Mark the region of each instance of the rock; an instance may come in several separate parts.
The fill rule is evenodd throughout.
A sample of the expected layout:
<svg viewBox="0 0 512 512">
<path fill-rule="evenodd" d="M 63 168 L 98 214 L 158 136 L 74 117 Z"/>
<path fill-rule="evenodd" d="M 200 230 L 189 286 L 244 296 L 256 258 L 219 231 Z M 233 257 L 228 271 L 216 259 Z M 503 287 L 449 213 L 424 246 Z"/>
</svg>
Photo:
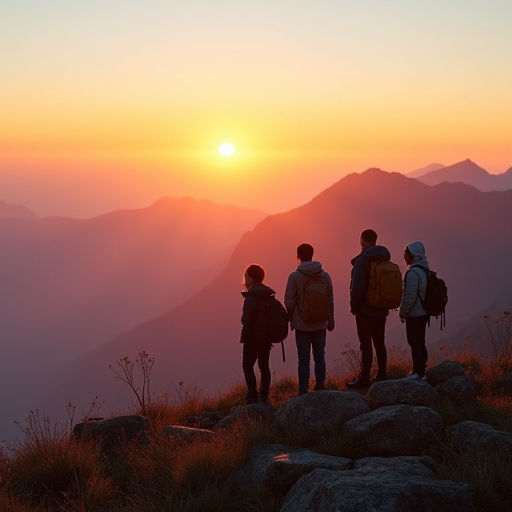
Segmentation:
<svg viewBox="0 0 512 512">
<path fill-rule="evenodd" d="M 492 426 L 479 422 L 466 420 L 446 428 L 445 433 L 447 440 L 458 453 L 465 453 L 469 452 L 478 455 L 485 456 L 493 453 L 512 458 L 512 434 Z"/>
<path fill-rule="evenodd" d="M 424 512 L 473 512 L 473 487 L 467 484 L 451 482 L 423 476 L 397 474 L 392 471 L 373 474 L 360 473 L 356 470 L 335 472 L 323 469 L 317 469 L 299 479 L 286 495 L 280 512 L 316 511 L 329 512 L 411 512 L 412 510 Z"/>
<path fill-rule="evenodd" d="M 472 377 L 466 376 L 456 376 L 450 378 L 435 386 L 436 392 L 441 396 L 447 397 L 455 402 L 460 402 L 474 399 L 478 393 L 478 389 L 476 383 Z"/>
<path fill-rule="evenodd" d="M 145 430 L 150 426 L 149 421 L 144 416 L 138 415 L 127 415 L 125 416 L 119 416 L 108 419 L 78 423 L 73 429 L 73 437 L 77 440 L 90 439 L 101 442 L 104 447 L 109 447 L 115 444 L 119 444 L 125 441 L 137 441 L 141 443 L 148 442 L 144 435 Z"/>
<path fill-rule="evenodd" d="M 436 478 L 434 471 L 436 464 L 435 460 L 427 456 L 398 456 L 389 458 L 377 457 L 370 457 L 359 459 L 355 461 L 354 470 L 360 475 L 365 475 L 376 476 L 380 473 L 385 474 L 392 472 L 393 474 L 407 477 L 416 476 L 414 477 Z"/>
<path fill-rule="evenodd" d="M 255 404 L 242 405 L 233 409 L 230 414 L 221 419 L 214 427 L 216 429 L 222 429 L 230 427 L 239 420 L 246 421 L 255 421 L 270 424 L 274 421 L 275 415 L 275 410 L 268 404 L 257 403 Z"/>
<path fill-rule="evenodd" d="M 415 381 L 403 379 L 393 380 L 378 382 L 372 385 L 365 396 L 365 398 L 371 409 L 376 409 L 384 406 L 401 404 L 412 405 L 420 405 L 430 407 L 434 407 L 438 399 L 438 394 L 430 385 L 423 381 Z"/>
<path fill-rule="evenodd" d="M 168 425 L 163 428 L 163 435 L 168 438 L 186 441 L 207 440 L 213 438 L 214 432 L 210 430 L 172 425 Z"/>
<path fill-rule="evenodd" d="M 345 422 L 359 415 L 370 411 L 369 407 L 360 394 L 348 391 L 330 391 L 326 390 L 309 393 L 290 399 L 280 407 L 276 413 L 272 428 L 277 435 L 298 436 L 306 435 L 312 438 L 316 438 L 330 434 L 336 430 L 340 430 Z"/>
<path fill-rule="evenodd" d="M 358 456 L 372 455 L 376 456 L 423 455 L 429 448 L 440 437 L 443 426 L 442 418 L 437 412 L 430 408 L 423 406 L 401 405 L 391 405 L 382 407 L 371 412 L 359 416 L 346 422 L 343 427 L 342 434 L 344 443 L 354 448 Z"/>
<path fill-rule="evenodd" d="M 243 492 L 251 493 L 258 492 L 271 492 L 280 497 L 285 495 L 295 482 L 302 476 L 318 468 L 329 469 L 335 471 L 347 469 L 352 465 L 351 459 L 330 456 L 277 444 L 257 446 L 251 451 L 249 459 L 245 466 L 235 474 L 232 480 L 233 485 Z"/>
<path fill-rule="evenodd" d="M 441 383 L 453 377 L 466 376 L 467 372 L 465 367 L 462 363 L 455 361 L 446 360 L 431 368 L 426 372 L 427 382 L 433 386 L 436 386 Z"/>
</svg>

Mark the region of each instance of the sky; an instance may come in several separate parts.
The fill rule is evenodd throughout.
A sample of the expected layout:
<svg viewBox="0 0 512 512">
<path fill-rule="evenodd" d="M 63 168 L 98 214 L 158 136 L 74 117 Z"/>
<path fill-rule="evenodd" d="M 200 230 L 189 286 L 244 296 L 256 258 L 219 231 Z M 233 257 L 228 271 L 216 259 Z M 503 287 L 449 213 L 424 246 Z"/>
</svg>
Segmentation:
<svg viewBox="0 0 512 512">
<path fill-rule="evenodd" d="M 469 158 L 494 175 L 512 167 L 512 31 L 512 3 L 508 0 L 432 0 L 425 2 L 406 0 L 277 0 L 271 1 L 217 0 L 89 0 L 83 3 L 66 0 L 0 0 L 0 201 L 23 204 L 42 216 L 63 215 L 85 218 L 115 209 L 146 207 L 163 197 L 193 196 L 275 213 L 302 205 L 347 174 L 373 167 L 406 173 L 433 163 L 450 165 Z M 222 141 L 234 144 L 235 154 L 227 159 L 217 152 Z"/>
</svg>

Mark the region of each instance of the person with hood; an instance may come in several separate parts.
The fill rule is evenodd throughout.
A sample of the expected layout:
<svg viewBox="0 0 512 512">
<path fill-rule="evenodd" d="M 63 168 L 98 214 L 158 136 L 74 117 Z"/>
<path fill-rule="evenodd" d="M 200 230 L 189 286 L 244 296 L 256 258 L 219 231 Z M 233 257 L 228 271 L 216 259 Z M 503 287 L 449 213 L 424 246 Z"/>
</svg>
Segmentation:
<svg viewBox="0 0 512 512">
<path fill-rule="evenodd" d="M 401 321 L 405 321 L 407 341 L 411 349 L 413 368 L 410 374 L 404 378 L 412 380 L 424 380 L 428 356 L 426 345 L 426 327 L 430 318 L 423 306 L 426 294 L 427 284 L 427 274 L 429 266 L 423 243 L 419 241 L 414 241 L 406 245 L 404 252 L 404 261 L 408 267 L 404 277 L 403 290 L 399 314 Z"/>
<path fill-rule="evenodd" d="M 266 304 L 268 299 L 275 295 L 275 290 L 263 284 L 265 270 L 261 265 L 251 264 L 246 268 L 243 278 L 243 285 L 246 290 L 241 292 L 244 299 L 241 321 L 242 325 L 240 340 L 243 344 L 242 367 L 247 388 L 245 404 L 257 403 L 259 398 L 261 402 L 266 403 L 268 399 L 271 380 L 271 374 L 269 366 L 270 351 L 273 344 L 266 339 Z M 258 391 L 254 366 L 257 361 L 261 376 L 260 387 Z"/>
<path fill-rule="evenodd" d="M 299 395 L 307 393 L 309 389 L 310 371 L 310 355 L 312 350 L 314 362 L 315 385 L 314 390 L 323 390 L 326 376 L 325 350 L 326 340 L 326 330 L 332 331 L 335 327 L 334 312 L 334 295 L 331 277 L 322 267 L 321 261 L 313 261 L 314 249 L 309 243 L 302 243 L 297 248 L 297 259 L 299 263 L 296 270 L 289 274 L 285 290 L 284 301 L 290 321 L 290 329 L 295 331 L 295 336 L 298 358 L 298 365 Z M 319 277 L 324 284 L 327 292 L 325 297 L 326 309 L 325 319 L 315 320 L 303 319 L 306 315 L 304 311 L 301 312 L 301 307 L 304 303 L 305 288 L 312 277 Z"/>
<path fill-rule="evenodd" d="M 370 262 L 390 261 L 390 251 L 382 245 L 376 245 L 378 235 L 373 229 L 364 229 L 360 235 L 361 253 L 351 260 L 352 267 L 350 286 L 350 311 L 355 316 L 358 339 L 360 344 L 361 360 L 360 374 L 353 380 L 347 383 L 348 389 L 360 389 L 369 387 L 372 383 L 371 374 L 373 359 L 372 342 L 375 349 L 377 364 L 377 373 L 373 381 L 383 381 L 387 379 L 387 350 L 385 344 L 385 326 L 387 317 L 389 313 L 388 309 L 374 307 L 367 303 L 366 297 L 370 278 Z"/>
</svg>

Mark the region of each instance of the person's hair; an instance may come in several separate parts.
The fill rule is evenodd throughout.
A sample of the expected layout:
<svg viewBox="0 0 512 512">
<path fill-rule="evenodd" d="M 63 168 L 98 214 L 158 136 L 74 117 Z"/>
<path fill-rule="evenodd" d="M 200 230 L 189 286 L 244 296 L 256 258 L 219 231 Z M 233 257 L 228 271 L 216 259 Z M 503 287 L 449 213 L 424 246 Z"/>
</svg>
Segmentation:
<svg viewBox="0 0 512 512">
<path fill-rule="evenodd" d="M 262 283 L 264 279 L 265 275 L 265 271 L 263 267 L 257 264 L 251 264 L 246 268 L 245 273 L 249 276 L 257 283 Z"/>
<path fill-rule="evenodd" d="M 366 229 L 361 232 L 360 237 L 361 238 L 366 242 L 372 244 L 376 244 L 378 235 L 377 234 L 374 230 L 370 229 Z"/>
<path fill-rule="evenodd" d="M 310 244 L 306 243 L 301 243 L 297 248 L 297 257 L 302 261 L 311 261 L 313 257 L 314 252 L 314 248 Z"/>
</svg>

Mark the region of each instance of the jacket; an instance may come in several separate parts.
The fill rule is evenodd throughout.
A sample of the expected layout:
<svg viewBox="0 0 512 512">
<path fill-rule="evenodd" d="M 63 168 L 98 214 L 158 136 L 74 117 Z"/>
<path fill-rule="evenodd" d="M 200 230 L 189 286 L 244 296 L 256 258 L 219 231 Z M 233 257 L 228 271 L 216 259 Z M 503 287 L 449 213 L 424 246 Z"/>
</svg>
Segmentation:
<svg viewBox="0 0 512 512">
<path fill-rule="evenodd" d="M 335 325 L 334 312 L 334 295 L 332 281 L 330 275 L 322 268 L 322 264 L 318 261 L 303 261 L 298 265 L 296 270 L 289 275 L 286 286 L 284 297 L 284 303 L 289 316 L 291 330 L 308 331 L 313 331 L 325 329 L 333 330 Z M 307 323 L 302 320 L 297 304 L 301 304 L 304 288 L 309 276 L 318 272 L 321 272 L 322 277 L 326 280 L 330 287 L 330 311 L 328 320 L 312 323 Z"/>
<path fill-rule="evenodd" d="M 350 310 L 353 315 L 364 315 L 374 317 L 387 317 L 389 313 L 389 309 L 376 308 L 370 305 L 366 302 L 366 298 L 370 275 L 370 262 L 385 261 L 390 261 L 390 252 L 386 247 L 379 245 L 373 245 L 363 249 L 360 254 L 353 258 L 351 261 L 352 266 L 350 286 Z"/>
<path fill-rule="evenodd" d="M 418 267 L 430 268 L 426 256 L 424 247 L 422 241 L 415 241 L 406 246 L 413 256 L 413 260 L 406 272 L 404 278 L 402 297 L 399 313 L 400 318 L 425 316 L 427 313 L 421 304 L 425 299 L 427 284 L 427 277 L 425 271 Z"/>
<path fill-rule="evenodd" d="M 265 339 L 266 313 L 265 303 L 268 298 L 275 295 L 275 291 L 269 287 L 263 284 L 254 284 L 249 290 L 241 292 L 244 299 L 241 321 L 242 325 L 240 343 L 256 344 L 261 345 L 267 343 Z"/>
</svg>

